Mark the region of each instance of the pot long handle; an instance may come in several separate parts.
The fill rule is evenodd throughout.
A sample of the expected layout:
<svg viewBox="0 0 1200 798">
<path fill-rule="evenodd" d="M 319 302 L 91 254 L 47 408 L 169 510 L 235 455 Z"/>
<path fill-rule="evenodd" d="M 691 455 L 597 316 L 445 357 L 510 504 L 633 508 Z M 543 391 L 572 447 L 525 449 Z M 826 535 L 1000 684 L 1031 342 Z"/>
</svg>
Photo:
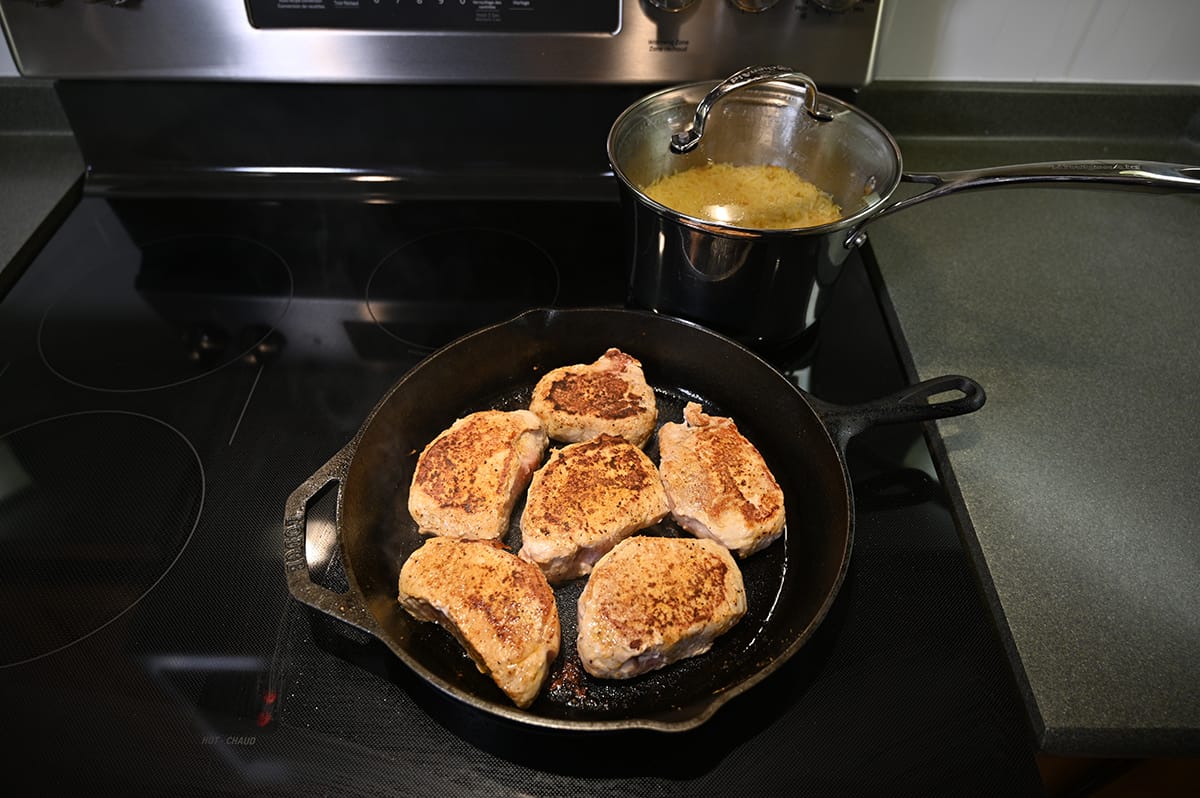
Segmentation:
<svg viewBox="0 0 1200 798">
<path fill-rule="evenodd" d="M 377 637 L 381 629 L 374 617 L 349 594 L 335 592 L 313 581 L 306 554 L 308 508 L 313 499 L 331 484 L 344 482 L 356 442 L 352 442 L 337 453 L 294 491 L 286 501 L 284 521 L 284 565 L 289 590 L 296 599 Z"/>
<path fill-rule="evenodd" d="M 825 424 L 839 447 L 844 451 L 852 438 L 872 427 L 885 424 L 928 421 L 963 415 L 980 409 L 986 401 L 986 394 L 982 386 L 973 379 L 959 375 L 945 375 L 920 382 L 885 397 L 859 404 L 842 406 L 819 401 L 814 402 Z"/>
<path fill-rule="evenodd" d="M 941 173 L 905 173 L 901 178 L 906 182 L 931 185 L 929 189 L 886 206 L 870 216 L 852 229 L 846 240 L 847 248 L 863 243 L 865 226 L 898 211 L 950 194 L 979 188 L 1037 186 L 1121 189 L 1155 193 L 1173 193 L 1200 190 L 1200 166 L 1149 161 L 1113 160 L 1077 160 L 1071 161 L 1019 164 Z"/>
</svg>

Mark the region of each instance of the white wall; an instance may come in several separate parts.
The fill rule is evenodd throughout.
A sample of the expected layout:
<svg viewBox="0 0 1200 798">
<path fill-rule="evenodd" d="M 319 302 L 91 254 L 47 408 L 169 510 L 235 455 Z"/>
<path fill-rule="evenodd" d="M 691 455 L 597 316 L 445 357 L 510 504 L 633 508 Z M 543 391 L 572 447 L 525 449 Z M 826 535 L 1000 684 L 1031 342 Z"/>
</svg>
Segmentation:
<svg viewBox="0 0 1200 798">
<path fill-rule="evenodd" d="M 6 39 L 5 40 L 1 31 L 0 33 L 0 40 L 3 40 L 3 46 L 0 46 L 0 77 L 10 77 L 18 74 L 15 65 L 12 60 L 11 54 Z"/>
<path fill-rule="evenodd" d="M 1200 0 L 885 0 L 876 70 L 876 79 L 1151 83 L 1200 85 Z M 18 74 L 6 46 L 0 49 L 0 77 Z"/>
<path fill-rule="evenodd" d="M 1200 85 L 1200 0 L 885 0 L 875 74 L 876 79 L 1130 83 Z"/>
</svg>

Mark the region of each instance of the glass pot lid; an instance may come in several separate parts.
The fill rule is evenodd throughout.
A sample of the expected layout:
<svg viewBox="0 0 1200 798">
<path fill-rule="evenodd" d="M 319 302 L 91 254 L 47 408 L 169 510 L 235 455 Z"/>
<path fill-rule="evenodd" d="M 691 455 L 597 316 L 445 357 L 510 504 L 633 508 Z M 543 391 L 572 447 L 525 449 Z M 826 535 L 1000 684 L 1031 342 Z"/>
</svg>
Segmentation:
<svg viewBox="0 0 1200 798">
<path fill-rule="evenodd" d="M 831 221 L 816 225 L 785 226 L 768 232 L 823 232 L 848 228 L 869 215 L 887 199 L 901 180 L 902 168 L 899 146 L 885 129 L 865 113 L 837 99 L 820 93 L 809 78 L 784 67 L 751 67 L 720 82 L 700 82 L 673 87 L 651 94 L 626 109 L 613 124 L 608 138 L 608 155 L 616 176 L 643 202 L 684 224 L 724 232 L 765 233 L 764 228 L 697 213 L 665 204 L 649 196 L 646 189 L 662 178 L 708 167 L 779 167 L 818 187 L 839 207 Z"/>
</svg>

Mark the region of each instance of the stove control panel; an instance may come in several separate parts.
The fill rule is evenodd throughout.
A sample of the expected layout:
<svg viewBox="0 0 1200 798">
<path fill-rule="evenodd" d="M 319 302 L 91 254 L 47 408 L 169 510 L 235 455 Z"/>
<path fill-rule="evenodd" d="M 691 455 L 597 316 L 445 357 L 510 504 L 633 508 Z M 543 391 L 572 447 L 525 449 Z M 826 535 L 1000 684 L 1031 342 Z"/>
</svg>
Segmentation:
<svg viewBox="0 0 1200 798">
<path fill-rule="evenodd" d="M 459 31 L 525 33 L 617 33 L 620 27 L 621 0 L 589 0 L 585 2 L 555 2 L 551 0 L 379 0 L 246 0 L 251 24 L 261 28 L 310 28 L 319 27 L 422 31 Z"/>
<path fill-rule="evenodd" d="M 100 2 L 43 3 L 26 0 L 0 0 L 0 15 L 19 71 L 30 78 L 193 79 L 302 82 L 447 84 L 664 84 L 722 78 L 752 64 L 780 63 L 809 74 L 821 86 L 855 88 L 869 83 L 883 0 L 430 0 L 189 0 L 185 3 L 142 2 L 119 4 Z"/>
</svg>

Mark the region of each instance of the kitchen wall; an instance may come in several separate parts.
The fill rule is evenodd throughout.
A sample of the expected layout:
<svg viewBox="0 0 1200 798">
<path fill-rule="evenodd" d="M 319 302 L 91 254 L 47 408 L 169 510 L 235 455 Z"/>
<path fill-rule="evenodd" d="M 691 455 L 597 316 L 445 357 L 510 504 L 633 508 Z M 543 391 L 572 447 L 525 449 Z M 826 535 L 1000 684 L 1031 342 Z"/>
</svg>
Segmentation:
<svg viewBox="0 0 1200 798">
<path fill-rule="evenodd" d="M 991 81 L 1017 81 L 1177 84 L 1200 85 L 1200 3 L 1195 0 L 886 0 L 876 67 L 876 79 Z"/>
<path fill-rule="evenodd" d="M 1195 40 L 1200 29 L 1200 1 L 1188 0 L 883 0 L 885 9 L 876 69 L 876 79 L 1200 84 L 1200 47 Z M 18 74 L 7 49 L 0 47 L 0 77 Z"/>
<path fill-rule="evenodd" d="M 7 45 L 6 39 L 4 46 L 0 48 L 0 77 L 4 77 L 13 76 L 18 74 Z"/>
</svg>

